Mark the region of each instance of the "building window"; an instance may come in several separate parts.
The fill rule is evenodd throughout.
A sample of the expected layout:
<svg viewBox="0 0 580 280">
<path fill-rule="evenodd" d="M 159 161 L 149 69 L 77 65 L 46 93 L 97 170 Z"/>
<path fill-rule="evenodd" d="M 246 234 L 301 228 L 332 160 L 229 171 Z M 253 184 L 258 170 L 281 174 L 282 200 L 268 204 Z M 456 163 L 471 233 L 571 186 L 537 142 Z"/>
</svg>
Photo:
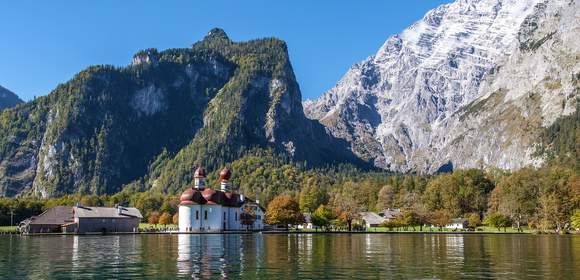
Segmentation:
<svg viewBox="0 0 580 280">
<path fill-rule="evenodd" d="M 106 219 L 102 219 L 102 223 L 106 223 Z"/>
<path fill-rule="evenodd" d="M 196 220 L 199 220 L 199 210 L 196 210 Z"/>
<path fill-rule="evenodd" d="M 208 217 L 208 213 L 206 209 L 204 212 L 204 220 L 207 220 Z"/>
</svg>

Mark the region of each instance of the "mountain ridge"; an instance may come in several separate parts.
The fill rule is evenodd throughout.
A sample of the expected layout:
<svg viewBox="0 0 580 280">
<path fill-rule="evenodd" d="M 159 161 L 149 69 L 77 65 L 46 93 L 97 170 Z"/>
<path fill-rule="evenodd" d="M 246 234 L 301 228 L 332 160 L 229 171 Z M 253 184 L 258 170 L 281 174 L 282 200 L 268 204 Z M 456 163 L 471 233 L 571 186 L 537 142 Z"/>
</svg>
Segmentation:
<svg viewBox="0 0 580 280">
<path fill-rule="evenodd" d="M 23 102 L 19 97 L 18 95 L 0 85 L 0 110 L 4 110 L 5 109 L 14 107 L 19 104 L 23 103 Z"/>
<path fill-rule="evenodd" d="M 575 1 L 557 1 L 469 0 L 445 4 L 427 13 L 424 18 L 398 35 L 390 37 L 374 56 L 354 65 L 336 85 L 317 100 L 304 101 L 305 113 L 310 118 L 319 120 L 337 137 L 349 141 L 354 152 L 362 158 L 374 162 L 375 166 L 394 171 L 432 173 L 454 165 L 459 168 L 478 168 L 497 167 L 509 169 L 516 169 L 528 164 L 540 164 L 541 160 L 529 159 L 533 153 L 531 138 L 523 146 L 530 151 L 525 152 L 515 146 L 511 161 L 496 160 L 503 151 L 499 142 L 488 147 L 487 151 L 473 152 L 474 147 L 467 143 L 456 146 L 461 137 L 481 138 L 490 137 L 484 133 L 478 134 L 478 125 L 471 125 L 469 134 L 454 134 L 450 122 L 466 120 L 460 111 L 470 109 L 474 102 L 495 90 L 485 89 L 496 71 L 501 73 L 504 64 L 517 63 L 515 59 L 532 53 L 541 58 L 542 53 L 551 51 L 541 47 L 543 43 L 555 42 L 560 34 L 549 32 L 538 38 L 526 34 L 551 23 L 573 26 L 565 29 L 568 37 L 577 29 L 578 18 L 571 14 L 562 22 L 558 15 L 578 8 Z M 571 59 L 572 64 L 578 65 L 577 48 L 561 48 Z M 556 110 L 548 117 L 551 121 L 570 112 L 563 113 Z M 577 95 L 577 88 L 568 85 L 565 95 Z M 566 108 L 575 108 L 573 97 Z M 521 52 L 527 45 L 529 51 L 523 56 Z M 534 135 L 541 129 L 536 126 Z M 578 44 L 572 40 L 572 47 Z M 527 64 L 528 69 L 535 66 Z M 532 68 L 529 73 L 536 74 Z"/>
<path fill-rule="evenodd" d="M 118 192 L 128 185 L 142 181 L 141 188 L 154 188 L 164 192 L 171 192 L 190 184 L 193 167 L 201 164 L 213 169 L 226 164 L 255 148 L 272 149 L 294 161 L 316 166 L 338 162 L 359 162 L 347 149 L 347 144 L 326 134 L 323 126 L 304 117 L 300 100 L 300 92 L 289 60 L 285 43 L 277 39 L 269 38 L 237 43 L 231 41 L 222 29 L 212 29 L 204 39 L 188 48 L 163 50 L 147 49 L 136 53 L 131 64 L 125 67 L 93 66 L 82 71 L 47 95 L 20 106 L 15 110 L 2 112 L 0 126 L 0 194 L 4 196 L 34 195 L 40 197 L 52 197 L 70 193 L 103 194 Z"/>
</svg>

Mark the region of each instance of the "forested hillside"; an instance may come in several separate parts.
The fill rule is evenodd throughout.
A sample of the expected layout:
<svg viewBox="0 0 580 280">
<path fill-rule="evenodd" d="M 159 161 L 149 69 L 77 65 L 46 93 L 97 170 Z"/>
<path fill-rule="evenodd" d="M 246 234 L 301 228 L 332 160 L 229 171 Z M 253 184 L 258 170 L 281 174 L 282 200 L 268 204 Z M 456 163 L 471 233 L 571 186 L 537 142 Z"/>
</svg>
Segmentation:
<svg viewBox="0 0 580 280">
<path fill-rule="evenodd" d="M 328 136 L 321 125 L 304 117 L 301 102 L 301 95 L 289 60 L 285 42 L 272 38 L 239 43 L 232 42 L 222 30 L 214 29 L 201 41 L 189 48 L 158 51 L 154 48 L 141 51 L 134 56 L 132 64 L 126 67 L 94 66 L 82 71 L 69 81 L 58 86 L 52 93 L 0 114 L 0 196 L 35 196 L 44 198 L 76 193 L 87 194 L 110 194 L 121 191 L 126 185 L 137 186 L 140 192 L 151 188 L 162 191 L 174 191 L 182 188 L 190 182 L 192 169 L 199 164 L 213 169 L 239 158 L 254 148 L 267 148 L 292 160 L 313 167 L 345 162 L 359 162 L 348 150 L 346 143 Z"/>
</svg>

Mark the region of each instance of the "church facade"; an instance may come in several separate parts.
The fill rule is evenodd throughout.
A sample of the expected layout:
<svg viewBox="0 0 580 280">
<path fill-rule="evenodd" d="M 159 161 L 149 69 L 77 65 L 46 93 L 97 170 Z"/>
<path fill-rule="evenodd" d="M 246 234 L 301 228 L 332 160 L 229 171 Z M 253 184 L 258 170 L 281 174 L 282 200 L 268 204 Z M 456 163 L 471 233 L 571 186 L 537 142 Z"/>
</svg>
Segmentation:
<svg viewBox="0 0 580 280">
<path fill-rule="evenodd" d="M 260 206 L 258 201 L 253 201 L 236 192 L 230 185 L 229 180 L 231 176 L 231 172 L 228 168 L 224 168 L 220 173 L 220 190 L 215 190 L 206 186 L 205 171 L 202 167 L 198 167 L 194 174 L 194 186 L 187 189 L 183 192 L 180 198 L 179 213 L 179 232 L 212 232 L 229 231 L 252 230 L 263 230 L 264 209 Z"/>
</svg>

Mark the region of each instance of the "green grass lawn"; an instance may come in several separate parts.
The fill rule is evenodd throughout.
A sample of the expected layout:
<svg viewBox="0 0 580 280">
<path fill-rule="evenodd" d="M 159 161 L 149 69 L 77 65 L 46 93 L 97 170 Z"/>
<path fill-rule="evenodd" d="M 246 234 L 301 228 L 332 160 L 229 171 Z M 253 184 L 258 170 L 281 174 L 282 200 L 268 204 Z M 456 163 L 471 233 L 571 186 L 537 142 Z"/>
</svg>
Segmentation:
<svg viewBox="0 0 580 280">
<path fill-rule="evenodd" d="M 444 228 L 440 230 L 439 228 L 432 228 L 425 225 L 421 231 L 419 226 L 416 227 L 408 227 L 407 229 L 403 228 L 394 228 L 390 229 L 386 227 L 379 227 L 367 228 L 366 231 L 371 232 L 395 232 L 399 231 L 403 232 L 465 232 L 469 232 L 466 230 L 457 230 Z M 489 227 L 477 227 L 477 231 L 468 231 L 471 232 L 494 233 L 517 233 L 517 230 L 509 227 L 498 232 L 497 228 Z M 314 232 L 317 230 L 311 229 L 303 229 L 298 231 L 307 232 Z M 533 231 L 528 229 L 524 227 L 523 229 L 523 233 L 532 233 Z"/>
<path fill-rule="evenodd" d="M 166 228 L 176 228 L 177 226 L 178 225 L 171 224 L 167 225 L 163 225 L 157 224 L 158 225 L 146 223 L 140 223 L 139 226 L 140 229 L 144 229 L 155 228 L 159 229 Z"/>
<path fill-rule="evenodd" d="M 17 231 L 17 226 L 0 226 L 0 231 Z"/>
<path fill-rule="evenodd" d="M 510 227 L 506 228 L 505 231 L 502 228 L 499 232 L 496 228 L 490 227 L 486 227 L 482 226 L 477 228 L 477 231 L 470 231 L 473 232 L 498 232 L 517 233 L 517 230 Z M 420 231 L 420 227 L 409 227 L 405 230 L 404 228 L 395 228 L 391 229 L 384 227 L 378 227 L 374 228 L 370 228 L 366 230 L 369 231 Z M 468 231 L 459 229 L 458 230 L 443 228 L 443 229 L 427 227 L 423 227 L 423 232 L 464 232 Z M 524 227 L 523 230 L 524 233 L 534 232 Z"/>
</svg>

